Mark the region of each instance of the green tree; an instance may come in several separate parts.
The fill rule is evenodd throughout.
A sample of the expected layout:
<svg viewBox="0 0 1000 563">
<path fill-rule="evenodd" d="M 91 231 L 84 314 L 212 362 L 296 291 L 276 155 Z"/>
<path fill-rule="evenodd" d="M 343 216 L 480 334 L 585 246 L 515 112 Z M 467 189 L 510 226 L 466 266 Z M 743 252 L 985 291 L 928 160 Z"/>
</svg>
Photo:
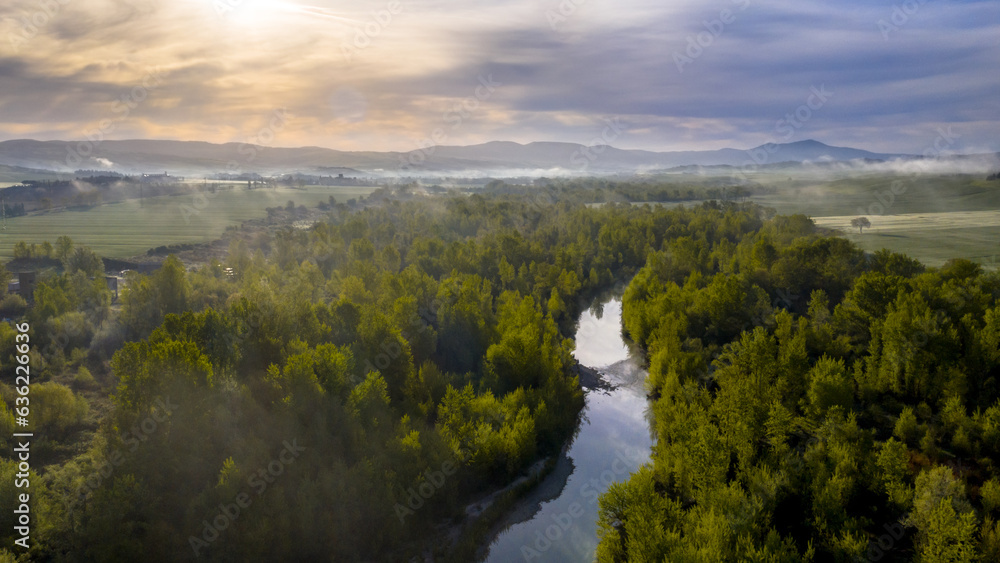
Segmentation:
<svg viewBox="0 0 1000 563">
<path fill-rule="evenodd" d="M 965 496 L 965 488 L 948 467 L 937 466 L 922 472 L 916 478 L 913 507 L 908 520 L 918 529 L 918 560 L 927 563 L 940 561 L 971 562 L 975 556 L 975 543 L 974 538 L 977 526 L 976 516 Z"/>
<path fill-rule="evenodd" d="M 832 407 L 839 407 L 844 411 L 849 410 L 853 401 L 853 387 L 845 369 L 843 361 L 822 357 L 808 374 L 809 386 L 807 395 L 808 403 L 807 412 L 813 417 L 818 419 L 823 417 Z"/>
<path fill-rule="evenodd" d="M 186 309 L 190 291 L 190 284 L 187 279 L 184 265 L 176 256 L 171 254 L 152 277 L 152 286 L 161 314 L 180 313 Z"/>
<path fill-rule="evenodd" d="M 909 462 L 909 452 L 905 444 L 893 438 L 881 444 L 877 459 L 877 464 L 881 473 L 882 479 L 886 492 L 891 500 L 899 507 L 909 506 L 912 496 L 912 490 L 908 484 L 910 479 Z"/>
<path fill-rule="evenodd" d="M 871 226 L 870 220 L 866 217 L 859 217 L 851 220 L 851 226 L 859 229 L 859 233 L 863 233 L 863 229 Z"/>
<path fill-rule="evenodd" d="M 104 275 L 104 265 L 102 259 L 93 251 L 86 247 L 77 247 L 64 263 L 66 270 L 72 273 L 77 272 L 82 272 L 91 277 L 100 277 Z"/>
<path fill-rule="evenodd" d="M 13 253 L 14 259 L 28 259 L 32 258 L 30 247 L 28 245 L 25 241 L 18 241 L 13 248 Z"/>
<path fill-rule="evenodd" d="M 71 238 L 64 235 L 57 238 L 56 240 L 54 257 L 62 261 L 66 261 L 72 254 L 74 248 L 74 244 Z"/>
<path fill-rule="evenodd" d="M 65 386 L 54 382 L 45 382 L 33 385 L 31 396 L 33 400 L 32 419 L 36 423 L 35 430 L 54 437 L 65 437 L 68 431 L 82 422 L 89 409 L 87 401 L 81 396 L 75 395 L 72 390 Z"/>
<path fill-rule="evenodd" d="M 10 280 L 11 282 L 12 275 L 4 263 L 0 263 L 0 296 L 7 294 L 8 287 Z"/>
</svg>

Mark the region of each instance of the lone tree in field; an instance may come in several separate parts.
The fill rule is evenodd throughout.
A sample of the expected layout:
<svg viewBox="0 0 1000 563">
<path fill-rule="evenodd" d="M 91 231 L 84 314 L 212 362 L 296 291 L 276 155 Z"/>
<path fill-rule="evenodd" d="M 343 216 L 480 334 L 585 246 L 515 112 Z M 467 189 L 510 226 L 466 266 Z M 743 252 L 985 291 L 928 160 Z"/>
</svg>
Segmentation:
<svg viewBox="0 0 1000 563">
<path fill-rule="evenodd" d="M 851 226 L 854 227 L 859 228 L 859 234 L 863 233 L 863 229 L 871 226 L 871 221 L 866 217 L 859 217 L 851 220 Z"/>
</svg>

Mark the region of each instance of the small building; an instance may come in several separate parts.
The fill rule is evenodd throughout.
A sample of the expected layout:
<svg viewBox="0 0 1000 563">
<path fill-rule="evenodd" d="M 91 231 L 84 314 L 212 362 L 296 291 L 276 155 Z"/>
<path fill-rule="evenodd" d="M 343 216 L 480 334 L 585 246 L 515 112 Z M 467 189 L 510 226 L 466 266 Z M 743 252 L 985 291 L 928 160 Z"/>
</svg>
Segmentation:
<svg viewBox="0 0 1000 563">
<path fill-rule="evenodd" d="M 25 300 L 29 300 L 33 299 L 33 294 L 36 283 L 36 272 L 18 272 L 18 292 Z"/>
<path fill-rule="evenodd" d="M 114 300 L 117 301 L 119 297 L 119 290 L 118 292 L 119 284 L 119 278 L 116 276 L 105 276 L 106 283 L 109 290 L 114 292 Z"/>
</svg>

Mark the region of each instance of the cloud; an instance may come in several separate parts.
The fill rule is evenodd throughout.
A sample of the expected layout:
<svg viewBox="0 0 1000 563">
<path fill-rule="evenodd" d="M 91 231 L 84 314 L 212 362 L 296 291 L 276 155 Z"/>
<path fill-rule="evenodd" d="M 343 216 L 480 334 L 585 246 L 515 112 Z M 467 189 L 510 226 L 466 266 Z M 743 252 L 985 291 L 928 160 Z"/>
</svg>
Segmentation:
<svg viewBox="0 0 1000 563">
<path fill-rule="evenodd" d="M 293 116 L 272 142 L 280 146 L 318 145 L 351 150 L 413 150 L 437 128 L 446 127 L 450 145 L 499 139 L 519 141 L 552 140 L 587 142 L 600 132 L 602 118 L 616 115 L 631 126 L 615 144 L 623 147 L 674 150 L 753 146 L 772 139 L 776 123 L 805 103 L 812 87 L 824 85 L 836 94 L 797 132 L 797 137 L 888 152 L 920 152 L 939 126 L 950 125 L 962 135 L 957 148 L 1000 150 L 996 133 L 1000 110 L 994 69 L 1000 66 L 1000 4 L 990 1 L 926 2 L 902 21 L 891 2 L 759 0 L 678 1 L 534 0 L 451 2 L 436 0 L 338 1 L 249 0 L 222 12 L 207 0 L 74 0 L 47 14 L 35 0 L 8 0 L 0 9 L 0 116 L 0 138 L 81 139 L 105 120 L 121 118 L 121 99 L 140 87 L 151 69 L 158 69 L 164 80 L 118 122 L 108 138 L 156 137 L 238 142 L 256 134 L 276 109 L 284 108 Z M 486 75 L 503 84 L 451 129 L 448 110 L 470 98 Z"/>
</svg>

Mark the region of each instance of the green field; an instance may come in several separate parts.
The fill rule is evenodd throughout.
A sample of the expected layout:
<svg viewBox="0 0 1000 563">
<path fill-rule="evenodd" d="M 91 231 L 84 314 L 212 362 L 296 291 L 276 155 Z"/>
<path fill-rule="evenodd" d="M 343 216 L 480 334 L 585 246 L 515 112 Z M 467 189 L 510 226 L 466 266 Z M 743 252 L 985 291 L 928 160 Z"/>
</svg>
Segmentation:
<svg viewBox="0 0 1000 563">
<path fill-rule="evenodd" d="M 782 214 L 800 213 L 816 217 L 850 215 L 877 216 L 927 212 L 1000 210 L 1000 182 L 986 180 L 979 176 L 961 175 L 928 175 L 924 176 L 859 174 L 827 181 L 791 180 L 772 179 L 763 185 L 773 187 L 774 193 L 754 196 L 752 200 L 765 206 L 772 207 Z"/>
<path fill-rule="evenodd" d="M 750 200 L 763 206 L 774 208 L 779 214 L 804 214 L 814 219 L 818 225 L 840 231 L 847 238 L 869 252 L 885 248 L 912 256 L 931 266 L 938 266 L 952 258 L 966 258 L 980 263 L 989 268 L 997 268 L 1000 263 L 1000 181 L 986 181 L 982 175 L 899 175 L 850 172 L 814 172 L 792 171 L 786 174 L 772 173 L 757 174 L 750 179 L 758 185 Z M 865 215 L 873 224 L 861 234 L 850 226 L 850 219 Z M 684 178 L 670 179 L 683 186 Z M 682 202 L 687 206 L 700 204 L 696 202 Z M 681 203 L 667 203 L 658 205 L 675 206 Z"/>
<path fill-rule="evenodd" d="M 227 227 L 247 220 L 266 216 L 266 207 L 284 206 L 290 200 L 310 208 L 332 196 L 340 203 L 367 195 L 376 189 L 371 187 L 344 187 L 308 186 L 304 188 L 293 188 L 221 190 L 202 199 L 191 195 L 151 198 L 144 200 L 141 206 L 138 200 L 102 205 L 82 210 L 62 210 L 7 219 L 6 230 L 0 232 L 0 258 L 7 260 L 13 258 L 13 246 L 20 240 L 30 243 L 54 242 L 60 235 L 69 235 L 77 244 L 91 247 L 100 255 L 113 258 L 125 258 L 143 253 L 148 249 L 164 245 L 207 242 L 219 238 Z"/>
<path fill-rule="evenodd" d="M 807 179 L 772 179 L 769 185 L 777 186 L 775 193 L 754 197 L 753 201 L 775 209 L 782 214 L 801 213 L 812 217 L 819 225 L 841 230 L 847 238 L 869 252 L 885 248 L 912 256 L 931 266 L 939 266 L 951 258 L 966 258 L 980 263 L 989 268 L 997 268 L 1000 252 L 1000 182 L 988 182 L 979 176 L 963 175 L 892 176 L 867 174 L 843 177 L 827 181 L 811 181 Z M 873 227 L 860 234 L 849 226 L 851 217 L 867 216 Z"/>
<path fill-rule="evenodd" d="M 964 258 L 978 262 L 989 268 L 996 268 L 1000 259 L 1000 210 L 905 214 L 886 216 L 869 216 L 872 226 L 861 233 L 849 225 L 853 216 L 813 217 L 818 226 L 840 230 L 844 236 L 862 248 L 869 251 L 887 248 L 918 258 L 928 265 L 937 266 L 952 258 Z"/>
<path fill-rule="evenodd" d="M 1000 269 L 1000 227 L 971 227 L 932 231 L 915 231 L 903 234 L 865 233 L 859 236 L 856 232 L 844 236 L 865 250 L 870 251 L 886 248 L 909 255 L 930 266 L 939 266 L 948 260 L 954 258 L 965 258 L 979 263 L 988 269 Z"/>
<path fill-rule="evenodd" d="M 865 250 L 889 249 L 908 254 L 934 267 L 953 257 L 968 258 L 995 268 L 1000 260 L 1000 222 L 967 213 L 1000 210 L 1000 183 L 971 175 L 927 175 L 921 176 L 860 173 L 825 174 L 759 174 L 752 179 L 760 186 L 751 200 L 785 214 L 801 213 L 812 217 L 822 226 L 838 229 Z M 340 202 L 368 195 L 374 187 L 322 187 L 262 189 L 248 191 L 241 186 L 233 190 L 221 189 L 210 199 L 198 200 L 192 195 L 151 198 L 139 204 L 138 199 L 81 210 L 63 210 L 8 219 L 6 231 L 0 232 L 0 259 L 11 259 L 13 246 L 19 240 L 36 243 L 66 235 L 108 257 L 127 258 L 157 246 L 212 241 L 220 236 L 226 227 L 266 215 L 265 207 L 283 206 L 290 200 L 310 208 L 332 195 Z M 868 216 L 874 226 L 861 235 L 848 227 L 851 217 Z M 203 185 L 192 185 L 193 189 L 204 189 Z"/>
</svg>

